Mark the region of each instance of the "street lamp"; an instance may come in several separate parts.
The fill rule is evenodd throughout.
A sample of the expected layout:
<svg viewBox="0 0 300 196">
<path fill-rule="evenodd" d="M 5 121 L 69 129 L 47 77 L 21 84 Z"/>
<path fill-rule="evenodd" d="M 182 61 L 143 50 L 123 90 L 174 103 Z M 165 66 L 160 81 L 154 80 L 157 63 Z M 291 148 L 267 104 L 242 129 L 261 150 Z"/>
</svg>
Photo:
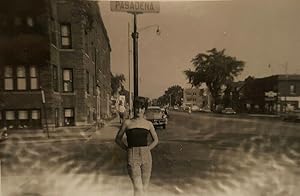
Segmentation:
<svg viewBox="0 0 300 196">
<path fill-rule="evenodd" d="M 155 24 L 144 27 L 137 29 L 137 17 L 136 15 L 138 14 L 133 14 L 134 18 L 134 22 L 133 31 L 131 34 L 131 36 L 133 39 L 133 64 L 134 70 L 133 68 L 134 76 L 134 99 L 133 97 L 134 103 L 138 98 L 138 91 L 139 87 L 138 82 L 138 44 L 139 32 L 137 31 L 141 31 L 140 32 L 153 27 L 156 27 L 156 34 L 159 35 L 160 35 L 161 31 L 160 30 L 159 25 Z M 134 105 L 134 116 L 136 116 L 136 112 L 135 107 Z M 130 54 L 130 45 L 128 48 L 129 52 L 129 56 Z M 129 24 L 128 26 L 128 30 L 130 28 Z M 129 59 L 129 63 L 130 65 L 130 61 Z M 129 71 L 130 73 L 130 68 Z M 130 86 L 130 81 L 129 83 Z M 130 80 L 130 78 L 128 79 Z"/>
<path fill-rule="evenodd" d="M 133 40 L 133 65 L 134 85 L 134 102 L 139 99 L 138 98 L 138 37 L 137 20 L 137 16 L 138 14 L 149 13 L 159 13 L 160 11 L 160 6 L 159 2 L 148 2 L 150 3 L 136 1 L 134 2 L 126 2 L 114 1 L 110 1 L 110 5 L 111 11 L 120 12 L 126 12 L 133 15 L 133 31 L 131 35 L 131 36 Z M 134 104 L 134 115 L 136 118 L 136 109 Z M 161 31 L 157 30 L 157 34 Z"/>
<path fill-rule="evenodd" d="M 154 24 L 152 25 L 146 26 L 138 29 L 139 33 L 140 32 L 153 27 L 156 27 L 156 34 L 159 35 L 161 34 L 161 32 L 160 28 L 158 24 Z"/>
</svg>

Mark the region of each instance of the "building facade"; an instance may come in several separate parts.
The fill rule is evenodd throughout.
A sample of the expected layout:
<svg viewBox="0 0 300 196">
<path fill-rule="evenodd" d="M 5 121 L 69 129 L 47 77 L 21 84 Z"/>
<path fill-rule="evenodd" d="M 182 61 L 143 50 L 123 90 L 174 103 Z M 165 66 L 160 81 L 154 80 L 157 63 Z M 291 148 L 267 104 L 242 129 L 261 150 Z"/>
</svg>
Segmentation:
<svg viewBox="0 0 300 196">
<path fill-rule="evenodd" d="M 97 3 L 80 0 L 14 0 L 3 2 L 0 11 L 1 30 L 0 39 L 0 70 L 0 126 L 10 128 L 40 128 L 46 125 L 55 127 L 62 126 L 88 125 L 110 115 L 111 78 L 110 59 L 111 49 L 108 36 L 101 16 L 99 7 Z"/>
<path fill-rule="evenodd" d="M 292 74 L 288 74 L 284 75 L 275 75 L 267 77 L 261 78 L 249 78 L 245 80 L 244 86 L 241 93 L 242 93 L 241 99 L 244 103 L 244 106 L 247 112 L 264 113 L 278 113 L 285 112 L 296 109 L 300 109 L 300 75 Z"/>
<path fill-rule="evenodd" d="M 194 88 L 185 88 L 183 92 L 183 105 L 184 107 L 188 106 L 192 106 L 195 105 L 201 108 L 210 108 L 210 94 L 207 87 L 196 87 Z"/>
</svg>

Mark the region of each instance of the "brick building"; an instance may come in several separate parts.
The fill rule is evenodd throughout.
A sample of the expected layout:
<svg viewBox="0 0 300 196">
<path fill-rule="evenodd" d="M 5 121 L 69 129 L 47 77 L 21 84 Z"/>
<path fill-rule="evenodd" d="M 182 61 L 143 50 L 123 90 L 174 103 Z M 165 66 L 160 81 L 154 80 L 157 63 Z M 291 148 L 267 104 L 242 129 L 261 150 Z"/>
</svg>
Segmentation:
<svg viewBox="0 0 300 196">
<path fill-rule="evenodd" d="M 102 20 L 99 7 L 96 2 L 89 2 L 82 0 L 12 0 L 1 2 L 0 11 L 0 101 L 0 126 L 11 128 L 40 128 L 47 122 L 49 126 L 62 126 L 87 125 L 110 115 L 111 76 L 110 61 L 111 50 L 108 36 Z"/>
<path fill-rule="evenodd" d="M 210 108 L 210 94 L 207 88 L 202 86 L 201 87 L 193 88 L 185 88 L 183 92 L 183 106 L 191 106 L 196 105 L 200 107 L 201 108 Z"/>
<path fill-rule="evenodd" d="M 245 108 L 247 112 L 266 113 L 274 113 L 285 112 L 289 110 L 300 109 L 300 75 L 292 74 L 288 74 L 286 75 L 275 75 L 267 77 L 261 78 L 252 78 L 250 77 L 245 80 L 243 88 L 241 90 L 241 100 L 243 103 Z"/>
</svg>

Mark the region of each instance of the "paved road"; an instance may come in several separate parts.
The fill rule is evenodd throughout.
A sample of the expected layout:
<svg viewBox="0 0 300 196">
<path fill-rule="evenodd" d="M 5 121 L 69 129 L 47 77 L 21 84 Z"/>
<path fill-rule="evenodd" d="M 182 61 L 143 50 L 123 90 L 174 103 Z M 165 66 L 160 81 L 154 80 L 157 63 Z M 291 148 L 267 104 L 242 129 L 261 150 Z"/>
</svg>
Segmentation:
<svg viewBox="0 0 300 196">
<path fill-rule="evenodd" d="M 274 120 L 244 119 L 222 116 L 218 117 L 204 114 L 196 113 L 190 115 L 186 113 L 172 112 L 167 129 L 156 129 L 160 139 L 160 144 L 153 151 L 153 172 L 150 189 L 152 195 L 205 195 L 209 196 L 222 195 L 238 196 L 267 195 L 273 196 L 296 195 L 300 192 L 299 188 L 300 176 L 299 166 L 300 156 L 299 136 L 300 130 L 299 124 L 286 123 Z M 13 195 L 35 195 L 69 195 L 109 195 L 131 195 L 131 185 L 127 175 L 125 160 L 125 153 L 114 144 L 113 138 L 119 126 L 118 122 L 114 122 L 85 140 L 50 143 L 32 143 L 8 144 L 0 146 L 2 161 L 2 188 L 4 192 Z"/>
</svg>

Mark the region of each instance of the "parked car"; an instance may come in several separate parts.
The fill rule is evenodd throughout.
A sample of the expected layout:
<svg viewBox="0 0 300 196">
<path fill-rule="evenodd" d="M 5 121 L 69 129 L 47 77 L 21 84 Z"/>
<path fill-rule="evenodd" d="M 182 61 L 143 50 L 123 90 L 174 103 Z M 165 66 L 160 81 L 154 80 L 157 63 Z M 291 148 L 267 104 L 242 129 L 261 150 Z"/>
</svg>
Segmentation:
<svg viewBox="0 0 300 196">
<path fill-rule="evenodd" d="M 222 113 L 225 114 L 236 114 L 236 112 L 231 108 L 226 108 L 222 110 Z"/>
<path fill-rule="evenodd" d="M 200 110 L 198 111 L 203 112 L 211 112 L 211 109 L 207 108 L 200 108 Z"/>
<path fill-rule="evenodd" d="M 190 107 L 190 106 L 183 105 L 182 106 L 181 105 L 179 109 L 181 110 L 179 111 L 188 111 Z"/>
<path fill-rule="evenodd" d="M 179 110 L 179 107 L 178 106 L 174 106 L 174 110 Z"/>
<path fill-rule="evenodd" d="M 196 105 L 193 105 L 191 108 L 191 109 L 192 112 L 196 112 L 200 111 L 200 107 Z"/>
<path fill-rule="evenodd" d="M 156 106 L 149 106 L 145 115 L 146 119 L 152 122 L 155 127 L 157 127 L 159 126 L 164 128 L 165 129 L 167 125 L 168 121 L 167 116 L 161 109 L 160 107 Z"/>
<path fill-rule="evenodd" d="M 295 122 L 300 120 L 300 109 L 296 109 L 298 110 L 294 110 L 286 113 L 282 115 L 282 119 L 286 121 L 293 121 Z"/>
<path fill-rule="evenodd" d="M 214 112 L 217 113 L 223 113 L 223 111 L 227 108 L 223 108 L 225 107 L 221 104 L 217 104 L 219 105 L 216 105 Z"/>
</svg>

